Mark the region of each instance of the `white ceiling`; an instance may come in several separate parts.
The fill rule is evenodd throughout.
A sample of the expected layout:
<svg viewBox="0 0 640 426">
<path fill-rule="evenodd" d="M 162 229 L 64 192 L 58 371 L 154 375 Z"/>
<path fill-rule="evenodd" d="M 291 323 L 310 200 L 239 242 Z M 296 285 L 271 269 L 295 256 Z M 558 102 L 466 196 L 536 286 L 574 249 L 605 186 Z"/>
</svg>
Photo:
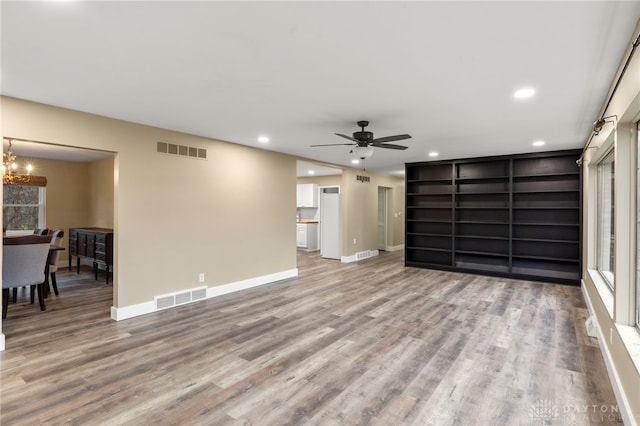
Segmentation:
<svg viewBox="0 0 640 426">
<path fill-rule="evenodd" d="M 342 173 L 342 169 L 330 167 L 311 162 L 297 161 L 297 177 L 322 176 L 339 175 Z"/>
<path fill-rule="evenodd" d="M 583 147 L 640 14 L 640 2 L 623 1 L 515 2 L 194 2 L 172 1 L 112 2 L 1 2 L 1 94 L 296 155 L 303 158 L 350 167 L 347 146 L 312 148 L 308 145 L 347 142 L 332 133 L 353 133 L 357 120 L 369 120 L 376 137 L 408 132 L 413 138 L 399 143 L 410 147 L 405 151 L 377 149 L 366 169 L 387 173 L 402 171 L 404 162 L 429 160 L 428 151 L 437 151 L 443 159 Z M 514 90 L 526 86 L 536 89 L 536 94 L 526 101 L 513 99 Z M 541 138 L 547 142 L 543 148 L 533 148 L 530 143 Z M 271 137 L 266 145 L 256 141 L 261 134 Z"/>
</svg>

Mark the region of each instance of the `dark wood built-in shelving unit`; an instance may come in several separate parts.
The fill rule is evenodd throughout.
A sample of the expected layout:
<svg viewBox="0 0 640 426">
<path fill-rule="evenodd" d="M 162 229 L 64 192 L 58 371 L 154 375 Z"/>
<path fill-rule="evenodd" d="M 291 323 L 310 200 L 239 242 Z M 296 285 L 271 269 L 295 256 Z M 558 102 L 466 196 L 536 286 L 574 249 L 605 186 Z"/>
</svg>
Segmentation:
<svg viewBox="0 0 640 426">
<path fill-rule="evenodd" d="M 406 164 L 406 216 L 405 265 L 409 266 L 459 271 L 574 284 L 579 284 L 581 269 L 581 171 L 576 162 L 581 154 L 579 150 L 540 153 L 446 161 L 411 163 Z"/>
</svg>

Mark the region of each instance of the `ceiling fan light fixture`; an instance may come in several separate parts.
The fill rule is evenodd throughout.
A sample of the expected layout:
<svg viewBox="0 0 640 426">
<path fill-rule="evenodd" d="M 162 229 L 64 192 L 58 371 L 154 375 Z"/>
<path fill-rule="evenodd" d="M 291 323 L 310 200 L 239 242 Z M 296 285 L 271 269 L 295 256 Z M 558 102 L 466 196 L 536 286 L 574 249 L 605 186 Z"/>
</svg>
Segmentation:
<svg viewBox="0 0 640 426">
<path fill-rule="evenodd" d="M 373 154 L 374 150 L 373 146 L 356 146 L 351 151 L 353 156 L 360 159 L 366 159 L 370 158 Z"/>
</svg>

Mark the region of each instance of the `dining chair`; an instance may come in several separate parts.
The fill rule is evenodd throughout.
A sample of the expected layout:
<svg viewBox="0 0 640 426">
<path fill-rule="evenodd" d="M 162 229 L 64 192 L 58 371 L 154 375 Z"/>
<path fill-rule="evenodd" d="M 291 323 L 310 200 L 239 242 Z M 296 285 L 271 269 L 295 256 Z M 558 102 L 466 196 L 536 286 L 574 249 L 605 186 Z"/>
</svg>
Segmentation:
<svg viewBox="0 0 640 426">
<path fill-rule="evenodd" d="M 55 274 L 58 269 L 58 263 L 60 251 L 52 251 L 49 262 L 49 272 L 51 280 L 51 284 L 53 288 L 55 295 L 59 295 L 56 278 Z M 51 246 L 62 246 L 62 242 L 64 235 L 64 231 L 61 229 L 55 229 L 57 230 L 52 230 L 47 234 L 51 236 Z"/>
<path fill-rule="evenodd" d="M 6 318 L 9 298 L 9 289 L 24 286 L 29 286 L 32 291 L 37 288 L 38 297 L 41 311 L 45 311 L 44 292 L 45 272 L 50 245 L 51 237 L 47 236 L 28 235 L 19 237 L 9 238 L 3 238 L 2 284 L 3 297 L 2 318 Z"/>
<path fill-rule="evenodd" d="M 43 236 L 48 234 L 49 233 L 49 229 L 45 227 L 46 228 L 35 228 L 33 234 Z"/>
</svg>

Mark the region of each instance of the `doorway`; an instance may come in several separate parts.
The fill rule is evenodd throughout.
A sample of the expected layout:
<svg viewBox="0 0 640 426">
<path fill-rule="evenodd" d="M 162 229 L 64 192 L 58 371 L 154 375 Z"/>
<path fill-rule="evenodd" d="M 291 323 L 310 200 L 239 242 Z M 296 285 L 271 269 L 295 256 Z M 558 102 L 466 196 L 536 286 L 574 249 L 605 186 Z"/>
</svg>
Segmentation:
<svg viewBox="0 0 640 426">
<path fill-rule="evenodd" d="M 388 223 L 390 207 L 389 206 L 391 198 L 391 188 L 385 187 L 378 187 L 378 219 L 377 224 L 378 246 L 378 250 L 386 250 L 389 246 L 388 230 L 389 228 Z"/>
<path fill-rule="evenodd" d="M 37 226 L 65 230 L 61 246 L 66 249 L 60 253 L 58 277 L 66 272 L 69 253 L 69 229 L 78 226 L 92 226 L 106 228 L 113 228 L 115 211 L 114 204 L 116 152 L 66 146 L 45 142 L 11 138 L 13 151 L 19 160 L 29 159 L 33 166 L 33 174 L 46 177 L 45 197 L 42 211 L 43 219 Z M 47 304 L 65 300 L 66 295 L 62 291 L 59 297 L 55 296 L 47 300 Z M 108 287 L 113 305 L 116 287 L 114 275 L 113 286 Z M 33 308 L 33 315 L 40 314 L 39 310 Z M 82 287 L 90 292 L 90 286 Z M 20 294 L 22 302 L 25 298 L 24 294 Z M 0 350 L 2 336 L 0 331 Z M 100 285 L 105 286 L 101 278 Z M 11 315 L 11 306 L 8 314 Z M 54 311 L 48 308 L 49 313 Z"/>
</svg>

